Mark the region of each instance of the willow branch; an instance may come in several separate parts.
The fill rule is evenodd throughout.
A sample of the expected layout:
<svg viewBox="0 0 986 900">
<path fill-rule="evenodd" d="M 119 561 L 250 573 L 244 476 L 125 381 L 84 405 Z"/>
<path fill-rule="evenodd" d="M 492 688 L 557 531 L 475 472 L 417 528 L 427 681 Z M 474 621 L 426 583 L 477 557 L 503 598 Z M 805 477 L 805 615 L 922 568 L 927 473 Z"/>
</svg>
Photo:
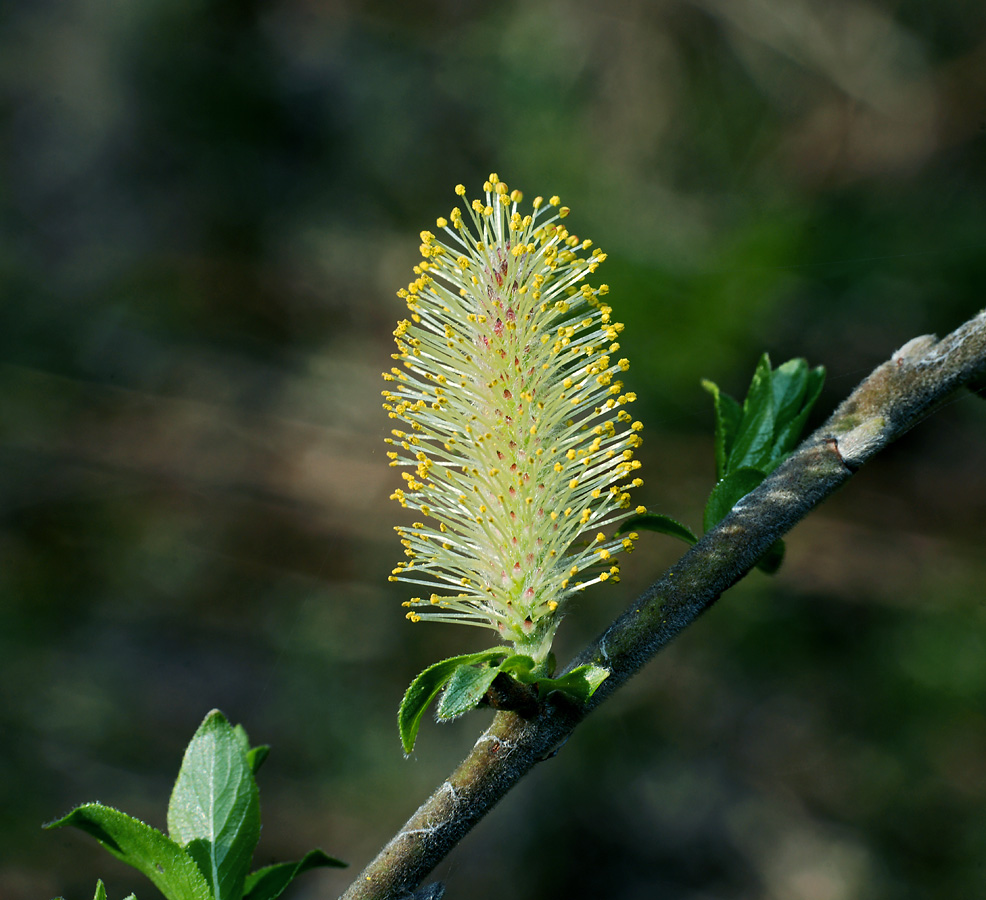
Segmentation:
<svg viewBox="0 0 986 900">
<path fill-rule="evenodd" d="M 612 672 L 585 706 L 579 707 L 555 693 L 528 719 L 512 712 L 500 712 L 458 768 L 437 789 L 348 889 L 341 900 L 395 900 L 410 893 L 465 835 L 534 765 L 552 755 L 587 713 L 601 704 L 753 567 L 771 545 L 856 472 L 869 459 L 924 418 L 963 385 L 979 383 L 986 375 L 986 310 L 940 341 L 928 335 L 911 340 L 863 381 L 824 424 L 754 491 L 741 500 L 726 518 L 695 545 L 571 663 L 569 668 L 593 661 Z"/>
</svg>

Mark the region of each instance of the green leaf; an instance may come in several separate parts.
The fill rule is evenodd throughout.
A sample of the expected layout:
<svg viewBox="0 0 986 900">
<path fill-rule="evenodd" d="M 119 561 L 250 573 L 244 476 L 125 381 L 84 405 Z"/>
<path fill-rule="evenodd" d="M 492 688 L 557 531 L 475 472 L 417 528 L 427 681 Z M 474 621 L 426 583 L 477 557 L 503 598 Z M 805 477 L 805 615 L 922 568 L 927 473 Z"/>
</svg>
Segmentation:
<svg viewBox="0 0 986 900">
<path fill-rule="evenodd" d="M 170 900 L 214 900 L 210 887 L 198 866 L 183 848 L 156 829 L 118 810 L 96 803 L 89 803 L 78 807 L 62 818 L 45 825 L 48 829 L 70 825 L 91 835 L 114 856 L 142 872 Z"/>
<path fill-rule="evenodd" d="M 774 441 L 774 398 L 771 383 L 771 373 L 769 356 L 764 354 L 757 366 L 747 395 L 742 408 L 743 415 L 726 466 L 727 475 L 741 468 L 761 468 L 769 460 Z"/>
<path fill-rule="evenodd" d="M 775 417 L 778 427 L 782 427 L 798 413 L 808 382 L 808 367 L 805 359 L 795 358 L 784 363 L 772 372 L 771 381 L 774 403 Z"/>
<path fill-rule="evenodd" d="M 255 776 L 259 769 L 270 753 L 270 749 L 269 745 L 261 745 L 251 748 L 248 736 L 246 731 L 242 724 L 238 724 L 232 729 L 246 755 L 252 771 Z"/>
<path fill-rule="evenodd" d="M 182 845 L 197 863 L 211 886 L 216 900 L 241 900 L 245 878 L 260 835 L 260 816 L 258 791 L 248 756 L 246 734 L 241 728 L 239 734 L 217 709 L 207 715 L 187 747 L 168 809 L 168 826 L 171 836 Z"/>
<path fill-rule="evenodd" d="M 762 404 L 767 396 L 772 396 L 773 392 L 772 385 L 772 371 L 769 354 L 763 353 L 758 361 L 742 407 L 744 416 L 748 415 L 754 408 Z"/>
<path fill-rule="evenodd" d="M 820 394 L 824 383 L 826 372 L 824 367 L 820 366 L 810 370 L 807 374 L 805 391 L 802 400 L 801 410 L 789 421 L 785 423 L 779 423 L 779 431 L 775 444 L 776 466 L 798 443 L 801 433 L 809 414 Z"/>
<path fill-rule="evenodd" d="M 247 753 L 247 757 L 248 763 L 252 772 L 255 776 L 263 763 L 270 754 L 270 745 L 259 745 L 250 749 Z"/>
<path fill-rule="evenodd" d="M 436 714 L 438 720 L 447 721 L 453 719 L 476 707 L 500 671 L 498 666 L 485 666 L 479 667 L 466 664 L 459 666 L 453 673 L 447 684 Z"/>
<path fill-rule="evenodd" d="M 717 479 L 722 477 L 726 472 L 726 468 L 729 456 L 742 416 L 742 409 L 739 403 L 727 394 L 721 392 L 719 388 L 715 383 L 704 379 L 700 384 L 713 396 L 715 419 L 715 445 L 716 473 Z"/>
<path fill-rule="evenodd" d="M 674 519 L 665 515 L 650 512 L 631 517 L 622 523 L 617 535 L 636 530 L 654 531 L 675 537 L 689 544 L 695 544 L 699 538 L 686 526 Z"/>
<path fill-rule="evenodd" d="M 756 563 L 756 567 L 768 575 L 776 574 L 782 564 L 786 551 L 785 542 L 781 539 L 777 539 L 768 549 L 760 560 Z"/>
<path fill-rule="evenodd" d="M 553 679 L 539 679 L 537 683 L 543 696 L 552 691 L 560 691 L 582 703 L 586 702 L 610 674 L 609 670 L 594 664 L 587 664 L 578 667 L 563 675 Z"/>
<path fill-rule="evenodd" d="M 259 869 L 247 876 L 244 887 L 243 900 L 275 900 L 291 883 L 299 874 L 315 868 L 326 867 L 347 867 L 346 863 L 329 856 L 320 850 L 312 850 L 299 861 L 276 864 Z"/>
<path fill-rule="evenodd" d="M 522 654 L 514 654 L 505 659 L 498 667 L 499 671 L 510 675 L 520 682 L 526 684 L 535 683 L 539 678 L 549 674 L 554 665 L 553 654 L 549 665 L 547 661 L 540 667 L 536 666 L 534 659 L 528 655 Z"/>
<path fill-rule="evenodd" d="M 94 900 L 107 900 L 107 895 L 104 884 L 101 880 L 97 880 L 97 885 Z M 135 894 L 132 892 L 123 900 L 136 900 Z"/>
<path fill-rule="evenodd" d="M 734 471 L 718 482 L 711 492 L 704 511 L 703 526 L 706 532 L 710 530 L 726 516 L 740 499 L 760 485 L 766 476 L 761 470 L 747 467 Z"/>
<path fill-rule="evenodd" d="M 405 753 L 410 753 L 413 748 L 424 712 L 437 695 L 451 678 L 458 667 L 464 665 L 470 665 L 510 656 L 508 648 L 500 647 L 474 653 L 461 655 L 438 662 L 422 671 L 412 682 L 405 693 L 398 712 L 398 724 L 400 736 Z"/>
<path fill-rule="evenodd" d="M 250 741 L 247 732 L 242 724 L 238 724 L 232 727 L 232 732 L 244 753 L 248 753 L 250 749 Z"/>
</svg>

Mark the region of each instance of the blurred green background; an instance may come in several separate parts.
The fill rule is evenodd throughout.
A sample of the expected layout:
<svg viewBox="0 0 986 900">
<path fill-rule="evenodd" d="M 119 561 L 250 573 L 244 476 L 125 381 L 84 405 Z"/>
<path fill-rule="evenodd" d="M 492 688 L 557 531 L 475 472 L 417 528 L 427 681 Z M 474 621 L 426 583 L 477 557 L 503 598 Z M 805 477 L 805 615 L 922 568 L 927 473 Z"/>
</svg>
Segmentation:
<svg viewBox="0 0 986 900">
<path fill-rule="evenodd" d="M 711 413 L 701 376 L 741 395 L 761 351 L 827 365 L 830 375 L 816 421 L 874 366 L 915 334 L 949 331 L 983 306 L 986 280 L 986 6 L 979 0 L 680 0 L 591 2 L 115 0 L 7 1 L 0 13 L 0 898 L 90 898 L 99 874 L 114 898 L 154 891 L 80 833 L 41 833 L 40 824 L 95 798 L 160 826 L 185 742 L 213 706 L 274 750 L 260 777 L 265 826 L 257 862 L 297 857 L 316 844 L 354 868 L 304 876 L 294 898 L 334 897 L 463 755 L 490 716 L 476 713 L 450 726 L 425 725 L 413 758 L 401 755 L 394 712 L 409 678 L 436 659 L 486 644 L 472 629 L 406 624 L 389 570 L 401 558 L 379 393 L 420 232 L 452 208 L 457 181 L 476 195 L 490 170 L 531 196 L 558 193 L 572 209 L 571 228 L 610 254 L 599 276 L 611 285 L 645 438 L 642 502 L 696 526 L 712 478 Z M 793 532 L 780 576 L 752 575 L 582 727 L 559 756 L 530 775 L 437 872 L 455 898 L 651 898 L 829 900 L 981 897 L 986 883 L 986 558 L 984 541 L 986 405 L 966 394 L 914 431 Z M 670 539 L 644 535 L 618 586 L 592 591 L 560 629 L 561 658 L 592 637 L 679 553 Z"/>
</svg>

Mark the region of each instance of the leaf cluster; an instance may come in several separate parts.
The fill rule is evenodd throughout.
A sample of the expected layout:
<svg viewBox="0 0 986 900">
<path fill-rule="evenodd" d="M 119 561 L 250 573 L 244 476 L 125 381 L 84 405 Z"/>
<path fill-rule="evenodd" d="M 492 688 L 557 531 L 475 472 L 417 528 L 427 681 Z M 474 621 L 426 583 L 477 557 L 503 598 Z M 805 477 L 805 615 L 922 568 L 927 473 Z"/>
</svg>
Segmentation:
<svg viewBox="0 0 986 900">
<path fill-rule="evenodd" d="M 758 363 L 742 405 L 712 382 L 705 379 L 701 384 L 713 396 L 715 419 L 715 440 L 716 482 L 705 505 L 702 529 L 707 532 L 716 526 L 742 498 L 758 487 L 765 479 L 796 447 L 809 414 L 821 391 L 825 376 L 824 367 L 810 368 L 804 359 L 795 358 L 773 369 L 768 354 L 764 353 Z M 650 530 L 674 536 L 688 543 L 695 543 L 698 537 L 686 526 L 665 515 L 649 512 L 626 521 L 621 530 Z M 783 559 L 785 545 L 779 539 L 758 563 L 758 567 L 769 574 L 776 573 Z"/>
<path fill-rule="evenodd" d="M 769 355 L 764 353 L 758 364 L 742 406 L 711 381 L 702 381 L 703 387 L 713 396 L 715 413 L 715 450 L 717 483 L 706 504 L 703 526 L 707 532 L 722 520 L 740 499 L 758 486 L 796 447 L 808 416 L 821 391 L 826 376 L 823 366 L 810 369 L 804 359 L 792 359 L 772 370 Z"/>
<path fill-rule="evenodd" d="M 591 664 L 580 666 L 556 678 L 550 676 L 554 661 L 550 654 L 547 661 L 539 664 L 530 656 L 512 653 L 508 647 L 498 647 L 483 651 L 451 657 L 429 666 L 414 679 L 404 695 L 398 714 L 399 731 L 405 754 L 412 751 L 423 715 L 438 694 L 444 690 L 435 715 L 439 721 L 449 721 L 478 706 L 495 704 L 500 708 L 514 708 L 522 712 L 528 703 L 533 708 L 551 692 L 560 692 L 581 703 L 587 701 L 609 674 L 607 669 Z M 508 697 L 498 702 L 495 681 L 510 679 L 506 684 Z"/>
<path fill-rule="evenodd" d="M 46 829 L 71 825 L 91 835 L 114 856 L 144 873 L 168 900 L 274 900 L 303 872 L 318 867 L 347 865 L 315 849 L 298 861 L 271 865 L 249 872 L 250 863 L 260 836 L 259 792 L 254 775 L 269 753 L 268 746 L 251 747 L 243 726 L 233 727 L 217 709 L 207 715 L 189 743 L 171 796 L 167 815 L 168 835 L 114 808 L 95 802 L 78 806 L 62 818 L 47 824 Z M 96 888 L 96 900 L 106 900 L 101 881 Z"/>
</svg>

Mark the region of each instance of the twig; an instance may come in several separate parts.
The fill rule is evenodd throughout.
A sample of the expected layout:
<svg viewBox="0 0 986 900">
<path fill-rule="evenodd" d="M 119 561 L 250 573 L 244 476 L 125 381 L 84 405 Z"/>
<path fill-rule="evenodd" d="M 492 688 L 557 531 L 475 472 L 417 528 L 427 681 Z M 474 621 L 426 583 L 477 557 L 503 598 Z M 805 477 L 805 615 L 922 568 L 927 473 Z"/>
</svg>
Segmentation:
<svg viewBox="0 0 986 900">
<path fill-rule="evenodd" d="M 940 341 L 932 336 L 915 337 L 865 379 L 814 434 L 757 489 L 743 499 L 721 523 L 689 550 L 663 577 L 652 585 L 598 638 L 571 661 L 569 668 L 594 661 L 612 671 L 585 707 L 580 708 L 556 694 L 548 696 L 535 717 L 525 718 L 510 712 L 500 712 L 460 766 L 419 809 L 342 896 L 342 900 L 395 900 L 411 891 L 461 839 L 536 763 L 551 756 L 586 714 L 599 705 L 751 569 L 767 549 L 881 449 L 913 427 L 961 386 L 981 380 L 986 374 L 986 310 Z"/>
</svg>

